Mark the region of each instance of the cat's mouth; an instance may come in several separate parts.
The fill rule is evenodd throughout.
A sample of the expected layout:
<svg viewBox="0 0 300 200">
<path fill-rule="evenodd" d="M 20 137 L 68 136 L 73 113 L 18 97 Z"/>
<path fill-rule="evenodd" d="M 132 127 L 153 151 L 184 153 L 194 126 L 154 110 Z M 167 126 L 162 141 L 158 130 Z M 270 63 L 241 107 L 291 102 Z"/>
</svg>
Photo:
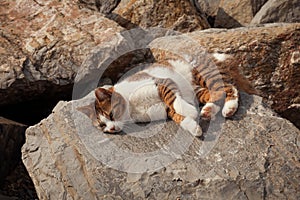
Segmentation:
<svg viewBox="0 0 300 200">
<path fill-rule="evenodd" d="M 98 121 L 98 125 L 103 132 L 106 133 L 111 133 L 109 134 L 121 132 L 123 130 L 120 127 L 113 123 L 107 123 L 107 124 L 101 121 Z"/>
<path fill-rule="evenodd" d="M 106 127 L 104 128 L 103 131 L 105 133 L 116 133 L 121 132 L 121 128 L 117 127 L 118 126 L 114 126 L 112 127 L 108 127 L 110 128 Z"/>
</svg>

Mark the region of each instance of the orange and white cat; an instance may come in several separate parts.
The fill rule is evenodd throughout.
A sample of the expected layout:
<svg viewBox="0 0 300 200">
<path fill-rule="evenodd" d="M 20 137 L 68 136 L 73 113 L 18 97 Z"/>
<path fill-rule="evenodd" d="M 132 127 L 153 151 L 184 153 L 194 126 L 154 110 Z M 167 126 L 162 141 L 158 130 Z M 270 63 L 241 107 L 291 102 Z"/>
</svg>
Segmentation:
<svg viewBox="0 0 300 200">
<path fill-rule="evenodd" d="M 178 124 L 184 129 L 196 136 L 202 136 L 202 130 L 197 121 L 198 117 L 205 119 L 214 119 L 215 115 L 219 112 L 222 106 L 222 116 L 229 117 L 235 113 L 238 107 L 238 91 L 235 86 L 231 83 L 230 79 L 226 79 L 226 73 L 221 73 L 217 70 L 213 71 L 207 66 L 202 66 L 194 67 L 187 63 L 179 60 L 171 60 L 166 63 L 156 63 L 126 78 L 113 86 L 106 86 L 100 87 L 95 90 L 95 106 L 97 118 L 99 125 L 104 132 L 115 133 L 121 131 L 125 123 L 132 122 L 146 122 L 170 118 Z M 198 109 L 200 104 L 204 105 L 199 114 Z"/>
</svg>

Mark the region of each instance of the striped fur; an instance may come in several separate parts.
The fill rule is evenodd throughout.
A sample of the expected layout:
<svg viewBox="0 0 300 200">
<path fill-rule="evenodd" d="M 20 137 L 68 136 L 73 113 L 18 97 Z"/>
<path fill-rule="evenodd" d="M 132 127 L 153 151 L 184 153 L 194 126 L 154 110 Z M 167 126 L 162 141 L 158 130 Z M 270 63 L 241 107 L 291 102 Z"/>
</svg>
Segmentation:
<svg viewBox="0 0 300 200">
<path fill-rule="evenodd" d="M 129 122 L 148 122 L 154 120 L 164 119 L 168 117 L 178 124 L 184 129 L 196 136 L 200 136 L 202 133 L 201 129 L 196 122 L 198 117 L 205 119 L 214 119 L 215 115 L 222 109 L 222 113 L 224 117 L 230 117 L 235 113 L 238 107 L 238 91 L 227 74 L 213 69 L 211 60 L 206 59 L 201 66 L 194 67 L 184 62 L 176 60 L 169 61 L 169 64 L 154 64 L 141 71 L 134 74 L 113 86 L 107 86 L 95 89 L 96 98 L 95 103 L 96 112 L 100 126 L 104 132 L 114 133 L 122 130 L 124 123 Z M 197 110 L 199 104 L 204 106 L 199 114 Z"/>
</svg>

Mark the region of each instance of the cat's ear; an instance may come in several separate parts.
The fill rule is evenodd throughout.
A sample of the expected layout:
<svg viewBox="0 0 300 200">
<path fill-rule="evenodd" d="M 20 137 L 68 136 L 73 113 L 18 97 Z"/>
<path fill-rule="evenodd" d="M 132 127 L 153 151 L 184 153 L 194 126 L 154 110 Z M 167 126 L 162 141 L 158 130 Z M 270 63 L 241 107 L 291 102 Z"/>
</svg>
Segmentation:
<svg viewBox="0 0 300 200">
<path fill-rule="evenodd" d="M 100 102 L 111 98 L 112 92 L 106 89 L 102 88 L 97 88 L 95 91 L 95 95 L 96 97 Z"/>
</svg>

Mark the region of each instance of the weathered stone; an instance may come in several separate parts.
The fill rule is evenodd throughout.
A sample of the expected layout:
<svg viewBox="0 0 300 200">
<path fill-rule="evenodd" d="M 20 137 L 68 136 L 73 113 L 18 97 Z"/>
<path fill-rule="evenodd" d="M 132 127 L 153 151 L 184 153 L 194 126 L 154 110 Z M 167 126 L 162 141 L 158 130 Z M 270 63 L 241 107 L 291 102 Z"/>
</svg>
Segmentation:
<svg viewBox="0 0 300 200">
<path fill-rule="evenodd" d="M 268 0 L 251 0 L 252 6 L 252 10 L 254 16 L 262 7 Z"/>
<path fill-rule="evenodd" d="M 198 9 L 205 13 L 207 17 L 208 16 L 216 16 L 218 11 L 220 2 L 222 0 L 197 0 L 195 1 L 194 2 L 194 3 Z"/>
<path fill-rule="evenodd" d="M 20 161 L 21 159 L 21 148 L 22 146 L 25 142 L 25 134 L 26 126 L 22 124 L 0 117 L 0 185 L 4 179 L 16 166 Z"/>
<path fill-rule="evenodd" d="M 254 17 L 251 22 L 251 24 L 261 24 L 265 23 L 284 22 L 300 22 L 300 1 L 298 0 L 269 0 L 260 10 Z"/>
<path fill-rule="evenodd" d="M 79 4 L 81 4 L 85 6 L 86 7 L 90 8 L 90 9 L 98 11 L 104 14 L 108 14 L 112 12 L 117 6 L 119 4 L 120 0 L 79 0 Z"/>
<path fill-rule="evenodd" d="M 181 0 L 176 2 L 171 0 L 156 1 L 150 0 L 151 1 L 135 0 L 126 0 L 121 2 L 113 12 L 115 15 L 111 17 L 125 28 L 129 29 L 134 28 L 138 26 L 145 28 L 152 27 L 158 27 L 170 29 L 179 31 L 183 32 L 187 32 L 201 29 L 205 29 L 210 27 L 203 13 L 198 13 L 195 7 L 191 4 L 189 0 Z"/>
<path fill-rule="evenodd" d="M 218 117 L 216 121 L 211 121 L 202 141 L 195 138 L 170 121 L 153 123 L 120 135 L 108 135 L 95 128 L 88 117 L 77 109 L 94 102 L 93 96 L 70 102 L 61 102 L 56 106 L 51 115 L 40 123 L 27 129 L 26 134 L 26 142 L 22 150 L 24 162 L 33 180 L 40 199 L 180 199 L 267 199 L 282 198 L 296 199 L 300 197 L 299 189 L 300 171 L 299 161 L 300 157 L 299 145 L 300 135 L 299 130 L 286 120 L 275 115 L 271 110 L 264 107 L 260 97 L 249 95 L 242 93 L 240 107 L 233 119 L 224 121 Z"/>
<path fill-rule="evenodd" d="M 57 0 L 45 1 L 19 0 L 17 1 L 1 1 L 0 50 L 0 96 L 6 98 L 2 98 L 0 104 L 14 103 L 34 98 L 42 94 L 49 94 L 56 95 L 70 89 L 77 71 L 83 61 L 89 54 L 93 48 L 100 44 L 109 42 L 110 38 L 123 30 L 118 24 L 104 17 L 100 14 L 87 9 L 79 9 L 76 2 L 67 0 L 61 1 Z"/>
<path fill-rule="evenodd" d="M 214 27 L 231 28 L 249 25 L 251 21 L 256 13 L 260 8 L 267 0 L 233 0 L 229 1 L 225 0 L 221 0 L 214 24 Z"/>
<path fill-rule="evenodd" d="M 190 62 L 195 62 L 196 59 L 199 65 L 202 61 L 198 59 L 197 53 L 201 47 L 211 54 L 211 58 L 215 56 L 220 60 L 214 60 L 218 69 L 226 69 L 231 75 L 240 89 L 252 93 L 258 94 L 263 97 L 265 102 L 277 112 L 281 114 L 293 104 L 300 104 L 300 61 L 299 57 L 300 35 L 300 24 L 274 24 L 258 27 L 241 28 L 229 30 L 221 29 L 213 29 L 202 31 L 198 31 L 181 36 L 174 36 L 155 39 L 150 45 L 153 56 L 158 60 L 167 59 L 175 55 L 170 55 L 170 51 L 180 56 L 188 56 L 195 55 L 191 58 L 186 58 Z M 284 116 L 294 122 L 296 118 L 291 118 Z M 299 111 L 294 114 L 300 116 Z"/>
</svg>

